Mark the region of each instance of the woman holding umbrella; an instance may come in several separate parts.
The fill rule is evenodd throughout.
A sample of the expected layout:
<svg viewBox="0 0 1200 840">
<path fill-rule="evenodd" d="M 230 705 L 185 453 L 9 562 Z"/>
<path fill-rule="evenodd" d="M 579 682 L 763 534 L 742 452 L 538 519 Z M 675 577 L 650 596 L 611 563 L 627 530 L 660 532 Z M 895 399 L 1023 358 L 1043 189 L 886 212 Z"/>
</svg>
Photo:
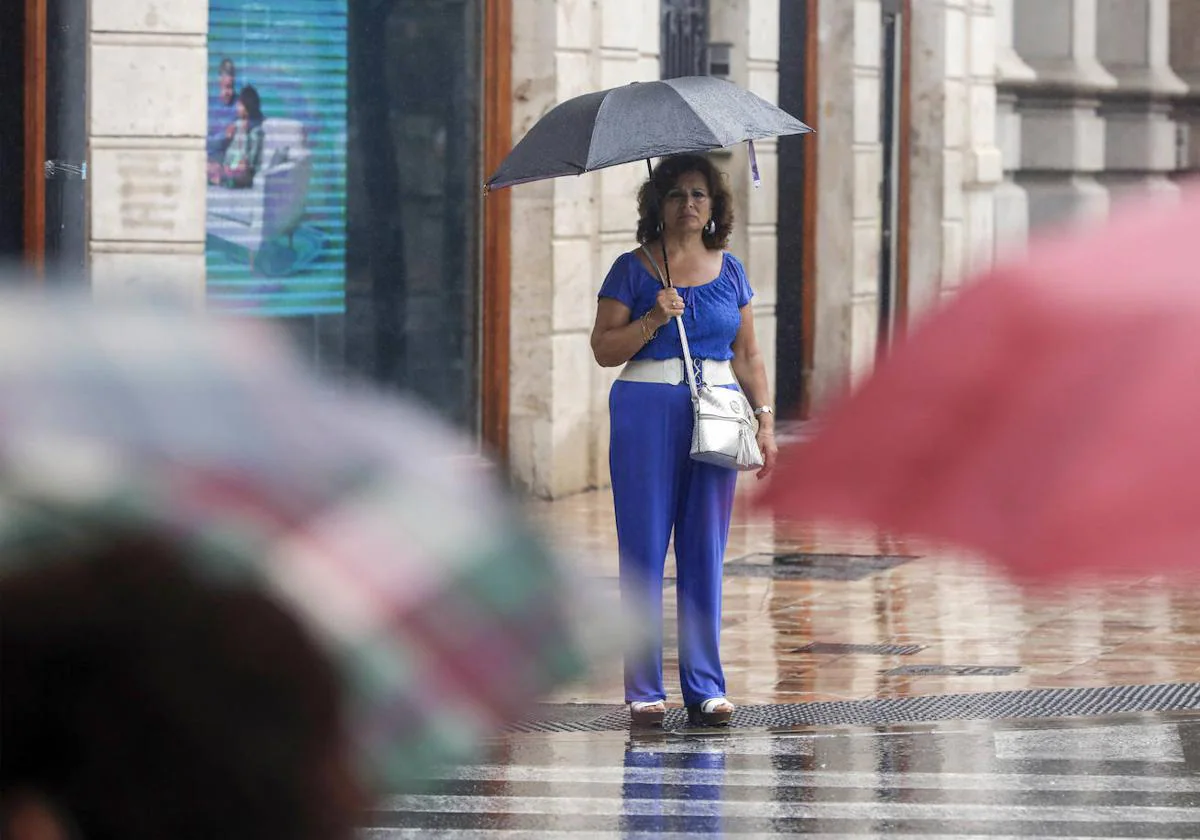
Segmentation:
<svg viewBox="0 0 1200 840">
<path fill-rule="evenodd" d="M 692 724 L 727 725 L 735 709 L 727 699 L 719 651 L 722 569 L 736 486 L 736 471 L 689 459 L 693 428 L 693 409 L 678 329 L 663 329 L 675 317 L 683 318 L 698 376 L 711 387 L 743 388 L 759 420 L 758 442 L 764 462 L 759 479 L 771 472 L 776 452 L 767 378 L 755 334 L 750 303 L 753 293 L 740 260 L 724 250 L 733 225 L 732 199 L 721 174 L 705 156 L 686 153 L 661 160 L 639 192 L 637 238 L 642 247 L 618 257 L 601 287 L 591 344 L 598 364 L 607 367 L 625 366 L 610 394 L 611 433 L 610 462 L 620 554 L 622 602 L 649 621 L 654 648 L 626 652 L 625 693 L 635 725 L 660 725 L 665 712 L 662 667 L 662 593 L 665 556 L 673 531 L 677 566 L 679 662 L 682 693 Z M 669 264 L 672 286 L 661 280 L 663 264 Z"/>
</svg>

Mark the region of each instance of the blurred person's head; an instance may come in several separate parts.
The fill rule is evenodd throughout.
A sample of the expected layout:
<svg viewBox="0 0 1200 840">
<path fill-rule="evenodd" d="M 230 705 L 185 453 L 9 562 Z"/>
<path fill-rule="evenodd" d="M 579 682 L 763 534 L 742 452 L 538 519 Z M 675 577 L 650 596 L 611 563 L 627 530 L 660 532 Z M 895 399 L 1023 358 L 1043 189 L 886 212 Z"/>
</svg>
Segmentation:
<svg viewBox="0 0 1200 840">
<path fill-rule="evenodd" d="M 86 556 L 26 567 L 0 576 L 0 750 L 0 835 L 9 840 L 184 840 L 188 838 L 323 840 L 350 838 L 363 798 L 348 755 L 339 685 L 332 666 L 293 617 L 260 591 L 205 583 L 186 570 L 171 545 L 144 537 L 117 538 Z"/>
<path fill-rule="evenodd" d="M 261 105 L 261 100 L 257 91 L 252 85 L 246 85 L 240 92 L 237 103 L 237 111 L 239 119 L 248 119 L 253 123 L 260 123 L 264 118 Z"/>
<path fill-rule="evenodd" d="M 236 86 L 236 70 L 234 62 L 228 58 L 224 58 L 219 65 L 218 76 L 218 83 L 220 95 L 223 101 L 228 104 L 233 103 L 237 95 Z"/>
</svg>

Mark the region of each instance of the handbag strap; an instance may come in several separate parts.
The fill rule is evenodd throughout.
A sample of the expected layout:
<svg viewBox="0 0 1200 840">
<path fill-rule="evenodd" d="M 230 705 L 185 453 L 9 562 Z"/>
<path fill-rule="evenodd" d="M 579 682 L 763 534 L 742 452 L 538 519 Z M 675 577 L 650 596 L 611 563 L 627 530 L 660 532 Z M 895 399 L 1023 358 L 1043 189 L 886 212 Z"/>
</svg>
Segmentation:
<svg viewBox="0 0 1200 840">
<path fill-rule="evenodd" d="M 683 322 L 682 316 L 673 316 L 678 326 L 687 378 L 693 399 L 698 400 L 699 396 L 695 370 L 686 333 Z M 643 244 L 640 248 L 654 268 L 660 282 L 664 288 L 672 288 L 669 276 L 665 276 L 658 263 L 647 247 Z"/>
</svg>

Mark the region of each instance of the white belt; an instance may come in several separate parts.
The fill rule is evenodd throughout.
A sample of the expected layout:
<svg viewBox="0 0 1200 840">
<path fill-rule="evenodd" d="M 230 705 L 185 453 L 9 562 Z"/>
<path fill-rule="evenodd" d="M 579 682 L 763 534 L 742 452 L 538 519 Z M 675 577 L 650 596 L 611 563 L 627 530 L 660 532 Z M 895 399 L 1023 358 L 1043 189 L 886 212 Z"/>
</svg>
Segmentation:
<svg viewBox="0 0 1200 840">
<path fill-rule="evenodd" d="M 683 384 L 687 381 L 683 358 L 673 358 L 662 360 L 634 360 L 626 363 L 618 378 L 623 381 L 675 385 Z M 700 380 L 707 385 L 716 387 L 737 384 L 730 361 L 710 360 L 697 360 L 701 366 Z"/>
</svg>

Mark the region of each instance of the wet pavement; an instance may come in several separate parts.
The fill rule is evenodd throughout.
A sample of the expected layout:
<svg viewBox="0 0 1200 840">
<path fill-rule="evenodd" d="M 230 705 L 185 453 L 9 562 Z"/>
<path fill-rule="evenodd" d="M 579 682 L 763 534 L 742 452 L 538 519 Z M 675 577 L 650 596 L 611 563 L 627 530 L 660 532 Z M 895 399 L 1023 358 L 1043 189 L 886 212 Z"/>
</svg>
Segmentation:
<svg viewBox="0 0 1200 840">
<path fill-rule="evenodd" d="M 1055 590 L 1023 591 L 972 558 L 875 535 L 802 529 L 752 517 L 741 499 L 726 560 L 723 650 L 730 698 L 741 706 L 733 728 L 630 733 L 623 720 L 619 661 L 604 662 L 588 682 L 563 689 L 531 712 L 529 730 L 497 740 L 486 762 L 447 774 L 440 788 L 423 796 L 393 797 L 373 816 L 366 837 L 680 837 L 687 836 L 1200 838 L 1200 582 L 1135 577 L 1118 583 L 1079 582 Z M 529 506 L 546 530 L 577 561 L 597 590 L 616 596 L 616 542 L 608 492 Z M 677 708 L 672 560 L 668 559 L 666 592 L 668 703 Z"/>
<path fill-rule="evenodd" d="M 1200 838 L 1200 716 L 1140 715 L 1108 718 L 1029 722 L 963 722 L 932 727 L 794 730 L 789 732 L 688 730 L 650 734 L 617 733 L 514 737 L 498 745 L 488 762 L 446 774 L 444 788 L 437 793 L 390 798 L 374 815 L 364 836 L 376 840 L 407 838 L 527 837 L 606 838 L 739 836 L 1004 838 Z"/>
<path fill-rule="evenodd" d="M 726 560 L 722 649 L 730 698 L 737 703 L 793 703 L 951 693 L 1200 681 L 1200 580 L 1164 582 L 1148 577 L 1107 584 L 1080 582 L 1058 589 L 1025 592 L 974 559 L 872 534 L 852 534 L 797 527 L 751 516 L 743 494 L 736 512 Z M 601 587 L 610 587 L 615 598 L 617 554 L 610 493 L 598 492 L 531 506 L 537 520 Z M 612 661 L 589 681 L 560 692 L 552 699 L 563 702 L 614 703 L 623 699 L 619 664 Z M 665 592 L 667 692 L 678 702 L 674 648 L 674 591 L 669 582 Z M 870 653 L 859 646 L 902 646 L 903 653 Z M 801 556 L 799 565 L 774 562 L 778 556 Z M 673 558 L 668 558 L 666 576 L 673 577 Z"/>
</svg>

